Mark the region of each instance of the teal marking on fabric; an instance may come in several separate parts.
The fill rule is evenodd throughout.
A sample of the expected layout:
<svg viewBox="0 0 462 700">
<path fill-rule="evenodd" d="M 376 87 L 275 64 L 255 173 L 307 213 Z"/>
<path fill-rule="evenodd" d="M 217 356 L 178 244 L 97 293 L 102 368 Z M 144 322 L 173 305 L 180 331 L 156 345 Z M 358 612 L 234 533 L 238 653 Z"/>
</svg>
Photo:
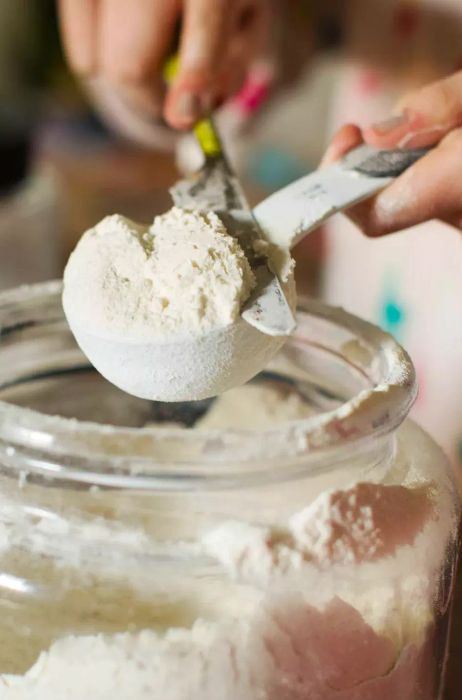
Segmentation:
<svg viewBox="0 0 462 700">
<path fill-rule="evenodd" d="M 402 342 L 402 335 L 406 320 L 406 313 L 404 308 L 395 297 L 391 295 L 387 295 L 384 300 L 379 311 L 378 325 L 385 331 L 391 334 L 400 342 Z"/>
<path fill-rule="evenodd" d="M 284 151 L 273 148 L 263 148 L 253 153 L 247 166 L 247 174 L 249 178 L 260 186 L 270 191 L 274 191 L 283 187 L 306 174 L 310 171 L 310 167 L 305 163 Z"/>
<path fill-rule="evenodd" d="M 403 341 L 403 334 L 409 315 L 405 305 L 402 302 L 402 298 L 399 292 L 401 285 L 401 276 L 399 270 L 392 265 L 384 271 L 382 291 L 378 299 L 376 320 L 379 326 L 385 331 L 393 335 L 399 342 Z"/>
<path fill-rule="evenodd" d="M 389 301 L 385 303 L 383 310 L 383 315 L 384 323 L 391 329 L 401 325 L 404 321 L 405 315 L 404 311 L 400 305 L 394 301 Z"/>
</svg>

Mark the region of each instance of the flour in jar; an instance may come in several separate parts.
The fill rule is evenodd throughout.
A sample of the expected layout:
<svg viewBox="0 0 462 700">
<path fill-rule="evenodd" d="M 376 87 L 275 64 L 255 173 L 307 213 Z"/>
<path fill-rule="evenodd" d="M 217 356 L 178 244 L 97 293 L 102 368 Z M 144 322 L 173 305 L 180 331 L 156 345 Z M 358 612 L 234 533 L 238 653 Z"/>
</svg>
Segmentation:
<svg viewBox="0 0 462 700">
<path fill-rule="evenodd" d="M 47 648 L 25 675 L 4 676 L 0 688 L 0 700 L 83 700 L 89 696 L 97 700 L 214 700 L 286 700 L 391 700 L 433 700 L 432 664 L 426 662 L 434 647 L 436 616 L 445 611 L 438 608 L 438 588 L 445 548 L 449 545 L 456 515 L 451 504 L 450 485 L 435 472 L 442 460 L 439 450 L 423 432 L 409 423 L 400 431 L 395 459 L 381 480 L 360 478 L 354 464 L 344 466 L 343 487 L 335 487 L 321 474 L 315 495 L 305 481 L 296 488 L 306 498 L 306 506 L 298 510 L 281 489 L 279 498 L 288 498 L 283 507 L 291 514 L 273 525 L 253 522 L 250 502 L 241 496 L 240 516 L 204 529 L 190 513 L 188 530 L 195 554 L 208 557 L 222 572 L 217 578 L 203 579 L 201 586 L 209 585 L 200 605 L 190 589 L 193 623 L 181 626 L 174 611 L 164 621 L 164 629 L 146 629 L 135 632 L 75 636 L 64 634 Z M 248 404 L 247 427 L 252 427 L 251 408 L 261 428 L 274 424 L 274 410 L 264 412 L 268 402 L 277 407 L 279 423 L 285 411 L 288 420 L 307 417 L 311 409 L 300 398 L 273 387 L 254 386 L 240 389 L 213 402 L 209 420 L 212 426 L 234 423 L 236 402 Z M 159 545 L 136 530 L 124 533 L 124 542 L 147 555 Z M 108 524 L 106 535 L 102 522 L 97 537 L 110 548 L 117 540 Z M 128 582 L 133 575 L 139 582 L 143 574 L 135 569 L 119 572 Z M 181 515 L 188 521 L 187 507 Z M 226 498 L 219 509 L 226 510 Z M 154 607 L 157 594 L 152 590 Z"/>
</svg>

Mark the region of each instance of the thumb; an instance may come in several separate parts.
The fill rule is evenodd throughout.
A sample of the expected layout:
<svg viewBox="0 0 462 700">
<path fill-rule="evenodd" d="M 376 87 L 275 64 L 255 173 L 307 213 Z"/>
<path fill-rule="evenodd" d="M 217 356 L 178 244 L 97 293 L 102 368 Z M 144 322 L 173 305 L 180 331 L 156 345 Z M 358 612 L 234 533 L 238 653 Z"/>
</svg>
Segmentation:
<svg viewBox="0 0 462 700">
<path fill-rule="evenodd" d="M 353 148 L 361 144 L 363 141 L 360 128 L 353 124 L 345 124 L 336 132 L 323 156 L 319 167 L 322 168 L 333 163 L 347 153 Z"/>
<path fill-rule="evenodd" d="M 381 148 L 419 148 L 437 144 L 446 134 L 462 124 L 462 70 L 442 80 L 438 81 L 405 96 L 399 103 L 394 115 L 389 119 L 366 128 L 363 131 L 364 140 L 371 145 Z"/>
</svg>

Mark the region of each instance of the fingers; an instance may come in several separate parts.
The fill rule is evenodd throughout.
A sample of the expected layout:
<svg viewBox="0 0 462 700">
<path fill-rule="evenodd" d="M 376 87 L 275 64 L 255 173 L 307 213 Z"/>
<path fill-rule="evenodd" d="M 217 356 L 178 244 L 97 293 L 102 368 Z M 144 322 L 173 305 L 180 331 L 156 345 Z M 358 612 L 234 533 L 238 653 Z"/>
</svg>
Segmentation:
<svg viewBox="0 0 462 700">
<path fill-rule="evenodd" d="M 228 31 L 230 13 L 227 9 L 225 0 L 186 0 L 183 19 L 183 28 L 180 47 L 180 64 L 179 71 L 166 103 L 165 116 L 175 127 L 184 128 L 192 126 L 197 119 L 211 108 L 213 80 L 219 68 L 220 56 Z"/>
<path fill-rule="evenodd" d="M 438 146 L 404 173 L 382 192 L 373 199 L 360 204 L 349 210 L 348 215 L 368 236 L 379 236 L 401 230 L 435 218 L 460 226 L 462 219 L 462 181 L 461 174 L 462 152 L 462 128 L 458 128 L 444 138 Z"/>
<path fill-rule="evenodd" d="M 72 68 L 79 74 L 89 76 L 97 70 L 96 52 L 97 0 L 59 0 L 59 17 L 63 44 L 67 58 Z"/>
<path fill-rule="evenodd" d="M 380 236 L 407 228 L 436 217 L 460 228 L 462 216 L 462 71 L 410 94 L 401 101 L 398 113 L 389 120 L 364 129 L 362 135 L 365 141 L 380 148 L 414 148 L 432 145 L 436 147 L 374 198 L 355 206 L 348 211 L 348 215 L 368 236 Z M 348 124 L 336 134 L 323 159 L 323 165 L 336 160 L 361 141 L 361 132 L 357 127 Z"/>
<path fill-rule="evenodd" d="M 97 78 L 85 81 L 85 89 L 102 117 L 112 129 L 122 136 L 135 142 L 144 147 L 170 151 L 174 149 L 175 139 L 173 133 L 157 120 L 152 120 L 152 115 L 145 110 L 135 109 L 132 102 L 127 98 L 124 92 L 101 79 Z"/>
<path fill-rule="evenodd" d="M 163 109 L 164 92 L 162 70 L 165 59 L 174 48 L 175 30 L 178 20 L 182 20 L 179 73 L 169 91 L 163 111 L 168 123 L 177 128 L 189 128 L 201 117 L 240 88 L 245 78 L 249 62 L 259 46 L 268 24 L 269 0 L 189 0 L 138 0 L 134 3 L 123 0 L 60 0 L 60 16 L 64 45 L 72 67 L 85 78 L 96 78 L 117 90 L 124 101 L 142 116 L 159 117 Z"/>
<path fill-rule="evenodd" d="M 353 124 L 346 124 L 339 129 L 334 136 L 321 161 L 320 167 L 324 167 L 334 162 L 339 159 L 353 148 L 363 143 L 362 135 L 360 128 Z"/>
<path fill-rule="evenodd" d="M 164 113 L 167 120 L 172 126 L 179 128 L 190 128 L 196 120 L 208 113 L 215 105 L 228 97 L 240 87 L 245 77 L 248 65 L 260 42 L 261 36 L 266 27 L 266 0 L 241 0 L 230 3 L 226 0 L 186 0 L 180 49 L 180 66 L 179 73 L 168 96 Z"/>
<path fill-rule="evenodd" d="M 178 0 L 137 0 L 136 5 L 122 0 L 99 0 L 98 68 L 100 73 L 110 83 L 121 88 L 127 100 L 144 112 L 159 115 L 161 110 L 162 90 L 161 70 L 166 57 L 172 46 L 172 39 L 180 8 Z"/>
<path fill-rule="evenodd" d="M 385 121 L 364 129 L 363 134 L 365 141 L 380 148 L 391 148 L 395 147 L 414 148 L 434 145 L 453 129 L 462 125 L 462 70 L 443 80 L 431 84 L 408 95 L 399 103 L 396 115 Z"/>
<path fill-rule="evenodd" d="M 171 47 L 172 36 L 179 11 L 179 3 L 171 0 L 136 0 L 136 6 L 123 0 L 99 0 L 100 5 L 99 20 L 98 61 L 100 69 L 110 82 L 141 86 L 152 82 L 161 69 L 167 53 Z"/>
<path fill-rule="evenodd" d="M 233 19 L 227 57 L 223 64 L 219 84 L 223 99 L 232 96 L 241 88 L 248 74 L 252 59 L 265 47 L 269 36 L 270 22 L 269 3 L 265 0 L 241 0 L 241 5 L 239 6 Z"/>
<path fill-rule="evenodd" d="M 137 0 L 136 4 L 123 0 L 59 0 L 60 20 L 62 37 L 67 56 L 72 68 L 84 78 L 96 78 L 115 87 L 132 107 L 146 115 L 159 116 L 161 112 L 163 92 L 161 74 L 162 66 L 167 54 L 172 48 L 172 42 L 175 25 L 181 11 L 180 0 Z"/>
</svg>

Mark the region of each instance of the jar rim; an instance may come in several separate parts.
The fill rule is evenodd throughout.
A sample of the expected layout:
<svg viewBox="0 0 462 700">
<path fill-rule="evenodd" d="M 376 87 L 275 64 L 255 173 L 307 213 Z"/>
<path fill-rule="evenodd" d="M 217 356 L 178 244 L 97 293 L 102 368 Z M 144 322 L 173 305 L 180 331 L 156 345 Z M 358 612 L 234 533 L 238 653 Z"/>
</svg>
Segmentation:
<svg viewBox="0 0 462 700">
<path fill-rule="evenodd" d="M 322 459 L 329 459 L 338 448 L 364 449 L 393 432 L 409 413 L 417 393 L 414 367 L 407 353 L 389 334 L 339 308 L 330 307 L 313 299 L 300 299 L 299 318 L 310 317 L 343 331 L 370 353 L 368 376 L 370 388 L 364 389 L 338 407 L 316 415 L 263 429 L 189 430 L 171 427 L 119 427 L 47 414 L 0 400 L 0 464 L 5 464 L 8 469 L 67 482 L 91 484 L 102 487 L 188 490 L 234 483 L 238 479 L 240 483 L 280 477 L 280 463 L 283 458 L 285 479 L 298 474 Z M 2 336 L 15 326 L 15 310 L 25 306 L 39 320 L 65 323 L 61 303 L 62 282 L 58 280 L 0 292 L 0 363 L 2 347 Z"/>
</svg>

